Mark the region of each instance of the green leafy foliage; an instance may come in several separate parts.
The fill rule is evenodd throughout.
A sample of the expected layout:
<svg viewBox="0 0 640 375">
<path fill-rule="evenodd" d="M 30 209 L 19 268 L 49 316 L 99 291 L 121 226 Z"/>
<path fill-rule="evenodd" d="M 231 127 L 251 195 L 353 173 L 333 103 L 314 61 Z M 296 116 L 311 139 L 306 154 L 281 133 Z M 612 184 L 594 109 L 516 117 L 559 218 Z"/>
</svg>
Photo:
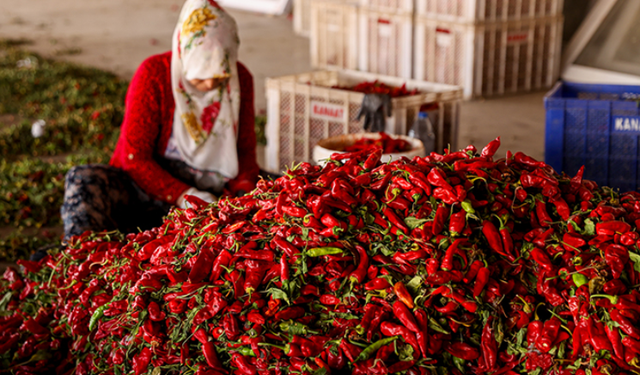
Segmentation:
<svg viewBox="0 0 640 375">
<path fill-rule="evenodd" d="M 23 40 L 0 40 L 0 227 L 18 228 L 0 239 L 0 261 L 12 261 L 26 257 L 36 249 L 51 243 L 54 239 L 34 235 L 32 230 L 23 232 L 24 228 L 56 227 L 61 225 L 59 211 L 63 199 L 65 174 L 72 166 L 90 163 L 107 163 L 118 138 L 124 111 L 124 98 L 129 83 L 111 73 L 75 64 L 47 59 L 26 50 L 27 42 Z M 31 134 L 32 123 L 37 120 L 45 120 L 44 133 L 35 139 Z"/>
</svg>

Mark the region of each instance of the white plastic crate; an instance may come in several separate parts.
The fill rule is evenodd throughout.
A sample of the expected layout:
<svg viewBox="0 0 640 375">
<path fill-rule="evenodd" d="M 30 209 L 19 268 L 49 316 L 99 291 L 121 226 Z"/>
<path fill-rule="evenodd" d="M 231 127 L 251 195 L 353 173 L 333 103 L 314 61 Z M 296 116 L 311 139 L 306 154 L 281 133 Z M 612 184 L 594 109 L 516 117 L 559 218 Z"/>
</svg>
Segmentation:
<svg viewBox="0 0 640 375">
<path fill-rule="evenodd" d="M 420 17 L 416 18 L 414 75 L 415 79 L 463 86 L 465 99 L 523 92 L 551 87 L 558 78 L 561 55 L 560 51 L 562 33 L 563 17 L 556 17 L 506 22 L 475 24 L 451 23 Z"/>
<path fill-rule="evenodd" d="M 380 11 L 378 12 L 397 14 L 413 14 L 414 10 L 414 0 L 360 0 L 361 7 L 366 9 Z"/>
<path fill-rule="evenodd" d="M 429 113 L 437 133 L 436 146 L 440 152 L 449 144 L 456 150 L 457 144 L 459 113 L 462 90 L 454 86 L 414 81 L 354 71 L 320 71 L 311 73 L 266 79 L 267 96 L 267 124 L 266 128 L 267 144 L 265 151 L 266 170 L 273 173 L 279 173 L 286 167 L 295 162 L 312 161 L 313 148 L 321 139 L 342 134 L 363 132 L 363 120 L 358 120 L 357 115 L 360 109 L 364 94 L 333 87 L 350 87 L 363 82 L 371 82 L 377 80 L 388 85 L 399 87 L 405 84 L 409 90 L 418 89 L 420 94 L 392 99 L 392 117 L 387 119 L 386 132 L 405 135 L 424 104 L 437 104 L 437 110 L 431 109 Z"/>
<path fill-rule="evenodd" d="M 410 79 L 412 75 L 412 66 L 413 14 L 395 13 L 386 13 L 360 7 L 360 37 L 359 70 L 373 73 Z"/>
<path fill-rule="evenodd" d="M 468 23 L 481 22 L 509 21 L 545 17 L 553 17 L 562 15 L 564 0 L 416 0 L 416 15 L 451 22 L 464 22 Z"/>
<path fill-rule="evenodd" d="M 318 68 L 357 69 L 358 63 L 358 4 L 351 1 L 333 0 L 311 0 L 311 31 L 310 46 L 312 67 Z"/>
<path fill-rule="evenodd" d="M 294 0 L 293 11 L 293 20 L 294 32 L 298 35 L 306 37 L 310 37 L 311 17 L 311 0 Z"/>
</svg>

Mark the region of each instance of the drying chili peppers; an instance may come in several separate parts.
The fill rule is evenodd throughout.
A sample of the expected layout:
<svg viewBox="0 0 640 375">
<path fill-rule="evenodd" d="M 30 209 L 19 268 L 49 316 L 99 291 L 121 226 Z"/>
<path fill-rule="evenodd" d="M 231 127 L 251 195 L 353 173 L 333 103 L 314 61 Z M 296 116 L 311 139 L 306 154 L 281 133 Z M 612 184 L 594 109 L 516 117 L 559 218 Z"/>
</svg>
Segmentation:
<svg viewBox="0 0 640 375">
<path fill-rule="evenodd" d="M 378 81 L 368 81 L 362 82 L 354 86 L 345 87 L 343 86 L 334 86 L 333 88 L 345 90 L 358 92 L 366 94 L 388 94 L 393 98 L 405 96 L 415 95 L 419 92 L 416 89 L 410 90 L 406 88 L 406 85 L 402 85 L 401 87 L 394 87 Z"/>
<path fill-rule="evenodd" d="M 630 374 L 640 372 L 640 234 L 640 193 L 620 193 L 579 177 L 558 174 L 545 164 L 520 153 L 497 159 L 498 139 L 478 153 L 472 146 L 460 152 L 380 163 L 381 153 L 356 153 L 337 157 L 322 167 L 301 164 L 275 180 L 262 180 L 251 194 L 185 210 L 173 209 L 161 227 L 139 233 L 86 233 L 71 240 L 67 247 L 36 262 L 20 261 L 20 271 L 9 267 L 0 281 L 0 373 L 119 374 L 388 374 L 394 372 L 404 374 Z"/>
<path fill-rule="evenodd" d="M 350 152 L 369 151 L 373 152 L 378 149 L 381 149 L 384 154 L 397 153 L 409 151 L 412 149 L 412 145 L 406 140 L 398 138 L 393 138 L 384 132 L 380 132 L 378 138 L 371 138 L 365 137 L 357 139 L 353 144 L 345 147 L 344 152 Z"/>
</svg>

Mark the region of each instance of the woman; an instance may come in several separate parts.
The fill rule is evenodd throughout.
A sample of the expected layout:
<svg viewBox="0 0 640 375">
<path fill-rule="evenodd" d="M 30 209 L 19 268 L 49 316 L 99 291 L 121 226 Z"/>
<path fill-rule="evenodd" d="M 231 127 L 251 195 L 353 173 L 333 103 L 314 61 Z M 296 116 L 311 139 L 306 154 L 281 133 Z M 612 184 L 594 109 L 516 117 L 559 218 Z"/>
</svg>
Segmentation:
<svg viewBox="0 0 640 375">
<path fill-rule="evenodd" d="M 66 238 L 91 230 L 97 231 L 118 229 L 125 232 L 157 226 L 173 204 L 185 208 L 185 195 L 194 195 L 211 202 L 226 188 L 234 196 L 253 190 L 259 172 L 255 152 L 253 85 L 251 73 L 236 60 L 239 42 L 235 20 L 212 0 L 187 0 L 183 7 L 174 33 L 172 51 L 151 57 L 142 63 L 130 84 L 125 103 L 125 114 L 120 137 L 109 165 L 90 165 L 73 168 L 66 176 L 64 203 L 61 210 Z"/>
</svg>

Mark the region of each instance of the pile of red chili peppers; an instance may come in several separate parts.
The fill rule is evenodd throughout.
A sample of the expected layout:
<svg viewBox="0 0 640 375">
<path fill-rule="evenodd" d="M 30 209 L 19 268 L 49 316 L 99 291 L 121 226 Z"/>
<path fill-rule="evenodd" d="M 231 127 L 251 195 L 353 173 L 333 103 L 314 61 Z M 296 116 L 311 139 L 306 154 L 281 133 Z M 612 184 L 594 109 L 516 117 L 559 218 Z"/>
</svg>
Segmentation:
<svg viewBox="0 0 640 375">
<path fill-rule="evenodd" d="M 354 152 L 366 150 L 373 152 L 376 148 L 380 148 L 383 150 L 383 154 L 387 154 L 405 152 L 411 150 L 412 148 L 411 144 L 406 140 L 393 138 L 384 132 L 379 132 L 379 138 L 360 138 L 352 145 L 345 147 L 345 152 Z"/>
<path fill-rule="evenodd" d="M 358 92 L 366 94 L 385 94 L 389 95 L 393 98 L 415 95 L 419 92 L 416 89 L 410 90 L 406 88 L 406 83 L 399 87 L 390 86 L 381 82 L 377 81 L 368 81 L 362 82 L 354 86 L 335 86 L 332 88 L 345 90 Z"/>
<path fill-rule="evenodd" d="M 208 205 L 191 196 L 191 208 L 172 211 L 162 227 L 136 234 L 87 234 L 73 239 L 67 248 L 38 262 L 21 261 L 22 272 L 9 268 L 0 283 L 0 365 L 3 373 L 112 374 L 424 374 L 631 374 L 640 371 L 640 254 L 639 247 L 640 193 L 620 193 L 582 178 L 582 170 L 574 177 L 556 174 L 550 167 L 519 152 L 494 161 L 498 138 L 478 153 L 474 147 L 451 153 L 380 164 L 381 151 L 337 154 L 322 168 L 302 163 L 275 181 L 261 180 L 253 194 Z"/>
</svg>

